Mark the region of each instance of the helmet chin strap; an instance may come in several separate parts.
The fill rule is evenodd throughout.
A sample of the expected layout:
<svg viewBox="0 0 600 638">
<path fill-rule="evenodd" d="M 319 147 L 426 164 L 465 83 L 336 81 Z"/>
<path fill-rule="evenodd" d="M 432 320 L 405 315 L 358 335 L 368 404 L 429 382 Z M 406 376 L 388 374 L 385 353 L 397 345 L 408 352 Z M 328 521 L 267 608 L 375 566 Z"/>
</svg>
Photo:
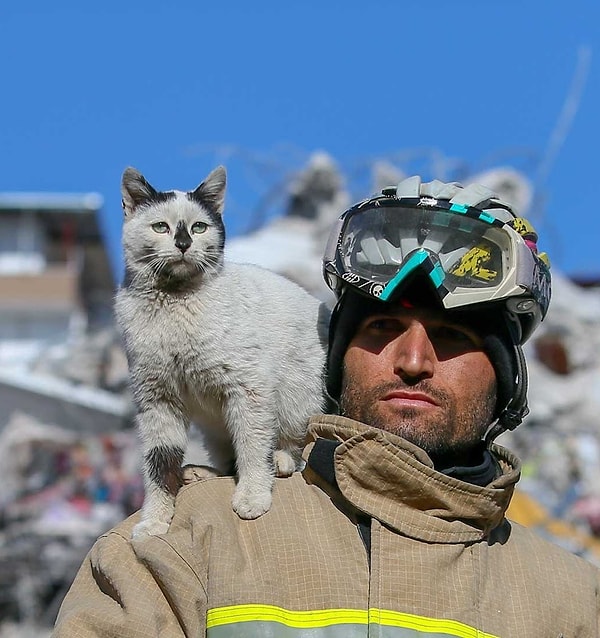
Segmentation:
<svg viewBox="0 0 600 638">
<path fill-rule="evenodd" d="M 486 434 L 484 440 L 488 446 L 493 442 L 495 438 L 504 432 L 514 430 L 522 421 L 529 412 L 529 408 L 527 403 L 528 381 L 528 375 L 525 357 L 522 348 L 516 344 L 514 347 L 517 369 L 516 388 L 513 396 L 496 421 L 491 425 Z"/>
</svg>

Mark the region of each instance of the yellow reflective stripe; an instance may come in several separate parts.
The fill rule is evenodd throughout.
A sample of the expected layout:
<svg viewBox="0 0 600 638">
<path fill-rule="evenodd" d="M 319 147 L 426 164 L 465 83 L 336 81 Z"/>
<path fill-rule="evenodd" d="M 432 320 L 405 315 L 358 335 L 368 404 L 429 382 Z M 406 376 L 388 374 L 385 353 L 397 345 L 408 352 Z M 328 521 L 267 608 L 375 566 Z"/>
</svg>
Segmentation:
<svg viewBox="0 0 600 638">
<path fill-rule="evenodd" d="M 410 614 L 385 610 L 369 609 L 370 622 L 385 626 L 402 627 L 424 633 L 432 633 L 445 634 L 462 638 L 497 638 L 497 637 L 460 622 L 452 620 L 431 618 Z"/>
<path fill-rule="evenodd" d="M 265 621 L 278 622 L 289 627 L 304 628 L 316 628 L 345 623 L 368 624 L 368 614 L 367 610 L 338 609 L 299 611 L 294 611 L 270 605 L 247 604 L 209 609 L 207 616 L 207 628 L 242 622 L 255 621 Z"/>
<path fill-rule="evenodd" d="M 221 626 L 253 621 L 276 622 L 289 627 L 305 629 L 317 628 L 343 624 L 354 624 L 359 625 L 374 624 L 391 627 L 410 629 L 416 632 L 442 634 L 463 638 L 497 638 L 497 637 L 455 620 L 439 619 L 392 611 L 372 608 L 368 610 L 338 609 L 294 611 L 270 605 L 246 604 L 209 609 L 207 616 L 207 629 Z"/>
</svg>

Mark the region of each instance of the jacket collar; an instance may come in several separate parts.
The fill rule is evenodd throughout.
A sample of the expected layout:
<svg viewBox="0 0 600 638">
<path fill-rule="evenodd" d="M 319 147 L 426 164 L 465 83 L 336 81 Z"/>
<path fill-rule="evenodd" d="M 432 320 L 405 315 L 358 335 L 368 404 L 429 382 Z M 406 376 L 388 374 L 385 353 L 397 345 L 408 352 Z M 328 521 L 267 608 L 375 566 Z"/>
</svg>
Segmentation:
<svg viewBox="0 0 600 638">
<path fill-rule="evenodd" d="M 305 459 L 309 456 L 318 438 L 339 442 L 333 453 L 333 470 L 337 484 L 334 489 L 359 511 L 371 516 L 402 534 L 428 542 L 458 543 L 475 542 L 489 536 L 490 532 L 502 523 L 520 472 L 520 463 L 514 455 L 497 444 L 490 449 L 502 468 L 502 474 L 485 487 L 473 485 L 436 471 L 430 459 L 422 449 L 397 436 L 343 417 L 334 415 L 320 415 L 311 419 L 309 427 L 309 442 L 305 451 Z M 331 492 L 331 476 L 317 476 L 309 466 L 304 473 L 310 481 L 328 484 L 327 492 Z"/>
</svg>

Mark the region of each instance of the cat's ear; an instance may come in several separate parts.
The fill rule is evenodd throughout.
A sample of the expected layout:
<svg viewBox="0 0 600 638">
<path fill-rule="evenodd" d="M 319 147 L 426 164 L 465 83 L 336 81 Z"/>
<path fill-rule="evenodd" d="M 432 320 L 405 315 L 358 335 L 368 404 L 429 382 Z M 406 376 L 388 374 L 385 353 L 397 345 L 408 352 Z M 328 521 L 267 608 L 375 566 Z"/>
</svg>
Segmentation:
<svg viewBox="0 0 600 638">
<path fill-rule="evenodd" d="M 157 191 L 149 184 L 141 173 L 132 167 L 127 167 L 123 173 L 121 183 L 122 205 L 126 217 L 131 216 L 137 207 L 156 197 Z"/>
<path fill-rule="evenodd" d="M 192 197 L 197 200 L 211 211 L 219 215 L 223 213 L 226 184 L 226 169 L 222 166 L 217 166 L 207 177 L 192 193 Z"/>
</svg>

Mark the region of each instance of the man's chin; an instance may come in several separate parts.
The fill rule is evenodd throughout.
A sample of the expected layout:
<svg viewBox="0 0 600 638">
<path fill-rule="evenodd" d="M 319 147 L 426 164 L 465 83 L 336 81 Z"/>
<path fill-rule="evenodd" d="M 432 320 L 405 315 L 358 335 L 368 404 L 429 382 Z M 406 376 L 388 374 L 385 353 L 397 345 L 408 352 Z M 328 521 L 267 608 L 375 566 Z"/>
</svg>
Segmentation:
<svg viewBox="0 0 600 638">
<path fill-rule="evenodd" d="M 405 432 L 417 431 L 443 430 L 441 410 L 436 406 L 428 406 L 402 405 L 392 404 L 387 401 L 382 401 L 372 408 L 369 415 L 370 423 L 381 429 L 392 431 L 397 430 Z"/>
<path fill-rule="evenodd" d="M 408 406 L 391 409 L 387 406 L 379 406 L 366 412 L 359 420 L 367 425 L 398 436 L 423 449 L 427 452 L 437 450 L 439 446 L 447 447 L 447 440 L 452 436 L 448 431 L 444 421 L 440 419 L 438 413 L 437 418 L 427 410 Z"/>
</svg>

